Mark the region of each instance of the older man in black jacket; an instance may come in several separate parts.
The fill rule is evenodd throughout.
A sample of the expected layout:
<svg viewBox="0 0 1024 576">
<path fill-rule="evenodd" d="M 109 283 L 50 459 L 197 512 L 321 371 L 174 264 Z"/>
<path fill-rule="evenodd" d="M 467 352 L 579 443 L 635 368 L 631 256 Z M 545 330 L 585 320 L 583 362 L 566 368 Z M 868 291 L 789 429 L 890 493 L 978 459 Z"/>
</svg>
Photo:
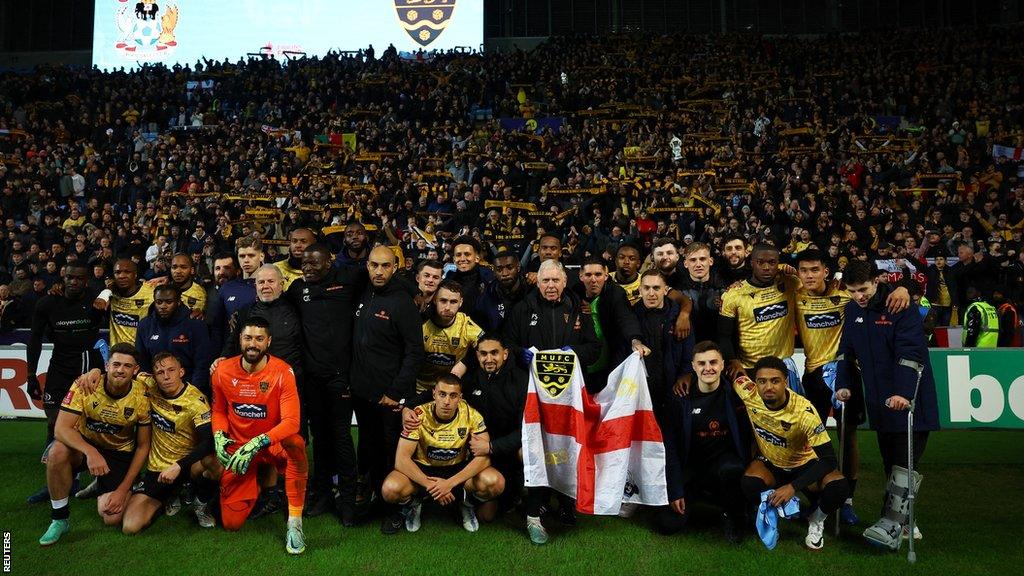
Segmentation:
<svg viewBox="0 0 1024 576">
<path fill-rule="evenodd" d="M 400 410 L 415 393 L 415 377 L 425 357 L 419 312 L 410 294 L 402 287 L 394 276 L 397 266 L 397 257 L 388 247 L 378 246 L 371 251 L 367 263 L 371 286 L 363 296 L 355 315 L 351 385 L 353 406 L 359 426 L 358 458 L 361 472 L 369 473 L 371 485 L 378 491 L 384 479 L 393 468 L 401 425 Z M 394 535 L 404 524 L 398 509 L 390 509 L 382 524 L 381 532 Z"/>
</svg>

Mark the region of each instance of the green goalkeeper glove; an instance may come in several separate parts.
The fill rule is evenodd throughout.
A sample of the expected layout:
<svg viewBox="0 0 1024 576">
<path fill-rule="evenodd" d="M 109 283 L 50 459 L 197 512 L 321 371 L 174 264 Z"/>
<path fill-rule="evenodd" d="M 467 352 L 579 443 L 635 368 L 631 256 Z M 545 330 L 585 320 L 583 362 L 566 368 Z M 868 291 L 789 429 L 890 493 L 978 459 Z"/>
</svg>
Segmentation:
<svg viewBox="0 0 1024 576">
<path fill-rule="evenodd" d="M 236 442 L 221 430 L 214 433 L 215 451 L 218 459 L 222 466 L 227 467 L 229 461 L 231 456 L 226 449 Z"/>
<path fill-rule="evenodd" d="M 235 452 L 230 458 L 226 467 L 238 475 L 245 475 L 252 460 L 258 451 L 270 445 L 270 439 L 266 434 L 262 434 L 253 438 Z"/>
</svg>

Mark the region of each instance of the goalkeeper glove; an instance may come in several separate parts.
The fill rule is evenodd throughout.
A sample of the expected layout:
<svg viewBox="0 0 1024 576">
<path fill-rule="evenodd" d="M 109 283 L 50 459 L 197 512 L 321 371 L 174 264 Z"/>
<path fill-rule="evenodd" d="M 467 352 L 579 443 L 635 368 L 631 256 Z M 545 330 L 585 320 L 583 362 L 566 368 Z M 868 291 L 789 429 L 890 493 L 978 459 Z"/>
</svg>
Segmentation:
<svg viewBox="0 0 1024 576">
<path fill-rule="evenodd" d="M 218 460 L 222 466 L 227 467 L 231 456 L 227 450 L 228 446 L 235 443 L 224 431 L 218 431 L 214 433 L 215 450 Z"/>
<path fill-rule="evenodd" d="M 266 434 L 262 434 L 253 438 L 235 452 L 228 461 L 227 468 L 238 475 L 245 475 L 252 460 L 258 451 L 266 447 L 270 444 L 270 439 Z"/>
</svg>

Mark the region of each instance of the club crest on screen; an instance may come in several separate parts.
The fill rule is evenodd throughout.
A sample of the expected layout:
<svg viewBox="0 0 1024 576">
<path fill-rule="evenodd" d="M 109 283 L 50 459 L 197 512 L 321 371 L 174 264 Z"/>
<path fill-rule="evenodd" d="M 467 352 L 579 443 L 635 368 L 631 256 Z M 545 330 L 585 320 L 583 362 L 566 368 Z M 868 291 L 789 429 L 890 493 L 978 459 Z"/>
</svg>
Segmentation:
<svg viewBox="0 0 1024 576">
<path fill-rule="evenodd" d="M 175 4 L 163 5 L 154 1 L 147 0 L 138 2 L 127 2 L 115 13 L 115 22 L 118 32 L 115 47 L 124 57 L 142 60 L 150 60 L 163 58 L 177 46 L 175 31 L 179 17 L 179 7 Z"/>
<path fill-rule="evenodd" d="M 394 0 L 395 9 L 400 23 L 410 37 L 422 47 L 427 47 L 437 39 L 447 26 L 454 12 L 456 0 Z"/>
</svg>

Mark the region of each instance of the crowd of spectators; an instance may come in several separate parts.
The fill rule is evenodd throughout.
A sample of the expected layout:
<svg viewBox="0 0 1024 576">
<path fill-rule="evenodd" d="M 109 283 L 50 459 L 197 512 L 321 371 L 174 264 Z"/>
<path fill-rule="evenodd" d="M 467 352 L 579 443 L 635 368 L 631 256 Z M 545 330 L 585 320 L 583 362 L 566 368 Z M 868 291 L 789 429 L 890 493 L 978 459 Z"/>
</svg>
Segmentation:
<svg viewBox="0 0 1024 576">
<path fill-rule="evenodd" d="M 562 263 L 577 264 L 590 255 L 611 260 L 618 245 L 632 240 L 648 251 L 658 236 L 719 246 L 730 233 L 777 244 L 787 258 L 812 245 L 827 253 L 837 269 L 852 258 L 879 259 L 907 273 L 917 270 L 925 294 L 937 286 L 935 257 L 945 256 L 960 283 L 950 284 L 952 304 L 964 307 L 968 285 L 1018 301 L 1024 300 L 1024 185 L 1021 181 L 1024 116 L 1021 28 L 884 33 L 816 38 L 763 38 L 749 35 L 552 38 L 531 52 L 437 53 L 409 61 L 390 49 L 279 61 L 272 58 L 119 71 L 54 66 L 0 76 L 0 293 L 3 329 L 27 327 L 35 301 L 61 281 L 61 266 L 73 260 L 89 262 L 97 290 L 111 277 L 116 256 L 132 256 L 145 279 L 168 275 L 173 254 L 191 255 L 201 283 L 212 283 L 215 256 L 232 251 L 239 236 L 260 235 L 271 261 L 287 257 L 287 233 L 298 226 L 313 226 L 341 251 L 340 226 L 360 220 L 381 243 L 402 246 L 408 268 L 428 256 L 450 260 L 448 241 L 461 234 L 476 236 L 491 254 L 502 245 L 531 260 L 545 233 L 561 238 Z"/>
</svg>

